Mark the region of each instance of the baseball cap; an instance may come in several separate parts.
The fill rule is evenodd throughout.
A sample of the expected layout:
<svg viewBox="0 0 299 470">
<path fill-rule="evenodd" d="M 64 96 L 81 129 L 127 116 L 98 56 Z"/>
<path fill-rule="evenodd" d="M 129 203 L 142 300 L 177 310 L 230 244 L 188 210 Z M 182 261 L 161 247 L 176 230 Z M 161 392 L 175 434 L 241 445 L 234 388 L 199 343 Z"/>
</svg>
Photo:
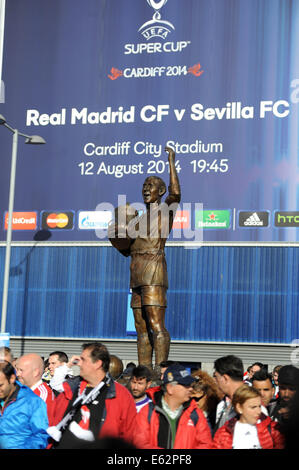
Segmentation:
<svg viewBox="0 0 299 470">
<path fill-rule="evenodd" d="M 131 374 L 133 370 L 136 366 L 134 365 L 130 365 L 128 366 L 124 369 L 124 370 L 122 374 L 123 376 L 127 376 L 131 375 Z"/>
<path fill-rule="evenodd" d="M 164 373 L 163 380 L 163 384 L 176 383 L 187 386 L 191 385 L 195 380 L 183 366 L 179 364 L 175 364 L 170 366 L 169 366 Z"/>
</svg>

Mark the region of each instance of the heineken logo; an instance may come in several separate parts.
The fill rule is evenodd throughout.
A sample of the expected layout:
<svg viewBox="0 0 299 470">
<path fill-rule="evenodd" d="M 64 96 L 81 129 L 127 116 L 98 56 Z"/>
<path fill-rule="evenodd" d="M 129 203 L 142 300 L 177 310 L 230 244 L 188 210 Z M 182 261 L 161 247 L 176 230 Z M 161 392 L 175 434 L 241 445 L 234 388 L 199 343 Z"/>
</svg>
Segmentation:
<svg viewBox="0 0 299 470">
<path fill-rule="evenodd" d="M 196 211 L 195 216 L 195 220 L 196 228 L 211 229 L 230 229 L 231 210 L 204 210 L 202 211 Z"/>
</svg>

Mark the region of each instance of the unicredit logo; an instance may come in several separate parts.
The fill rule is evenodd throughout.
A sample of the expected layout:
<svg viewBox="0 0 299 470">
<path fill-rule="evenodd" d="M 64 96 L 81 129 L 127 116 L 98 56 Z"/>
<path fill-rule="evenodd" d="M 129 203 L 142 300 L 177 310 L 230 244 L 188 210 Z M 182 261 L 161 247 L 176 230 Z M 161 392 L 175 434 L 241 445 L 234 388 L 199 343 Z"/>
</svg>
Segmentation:
<svg viewBox="0 0 299 470">
<path fill-rule="evenodd" d="M 35 212 L 13 212 L 12 221 L 12 230 L 35 230 L 37 227 L 37 213 Z M 6 212 L 5 215 L 5 230 L 7 230 L 8 226 L 8 212 Z"/>
<path fill-rule="evenodd" d="M 42 211 L 42 228 L 48 230 L 46 229 L 57 230 L 69 230 L 73 228 L 74 224 L 74 212 L 70 211 L 64 212 L 52 212 Z"/>
</svg>

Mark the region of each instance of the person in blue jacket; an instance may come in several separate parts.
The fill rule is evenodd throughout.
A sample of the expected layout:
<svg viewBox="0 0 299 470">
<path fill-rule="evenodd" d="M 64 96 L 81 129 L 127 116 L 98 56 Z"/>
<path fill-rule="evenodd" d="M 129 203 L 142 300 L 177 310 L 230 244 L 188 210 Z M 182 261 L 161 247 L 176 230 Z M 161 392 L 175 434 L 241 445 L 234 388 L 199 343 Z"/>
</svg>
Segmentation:
<svg viewBox="0 0 299 470">
<path fill-rule="evenodd" d="M 0 449 L 45 449 L 48 443 L 48 435 L 46 431 L 48 427 L 48 422 L 47 411 L 45 402 L 30 389 L 17 381 L 14 368 L 9 362 L 5 361 L 0 362 Z"/>
</svg>

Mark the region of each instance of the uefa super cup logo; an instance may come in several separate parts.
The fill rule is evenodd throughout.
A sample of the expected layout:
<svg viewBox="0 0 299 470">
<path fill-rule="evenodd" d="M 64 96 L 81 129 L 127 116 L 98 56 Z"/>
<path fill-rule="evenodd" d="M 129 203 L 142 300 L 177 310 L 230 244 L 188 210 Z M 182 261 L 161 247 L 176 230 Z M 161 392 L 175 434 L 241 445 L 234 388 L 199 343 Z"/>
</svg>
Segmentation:
<svg viewBox="0 0 299 470">
<path fill-rule="evenodd" d="M 151 20 L 145 23 L 140 27 L 138 31 L 142 34 L 145 39 L 148 40 L 154 37 L 159 37 L 165 39 L 170 32 L 175 29 L 173 25 L 168 21 L 162 20 L 160 12 L 161 8 L 166 4 L 168 0 L 147 0 L 147 2 L 155 11 L 155 12 Z"/>
<path fill-rule="evenodd" d="M 157 2 L 156 0 L 147 0 L 148 4 L 155 10 L 158 11 L 166 4 L 168 0 L 161 0 Z"/>
</svg>

